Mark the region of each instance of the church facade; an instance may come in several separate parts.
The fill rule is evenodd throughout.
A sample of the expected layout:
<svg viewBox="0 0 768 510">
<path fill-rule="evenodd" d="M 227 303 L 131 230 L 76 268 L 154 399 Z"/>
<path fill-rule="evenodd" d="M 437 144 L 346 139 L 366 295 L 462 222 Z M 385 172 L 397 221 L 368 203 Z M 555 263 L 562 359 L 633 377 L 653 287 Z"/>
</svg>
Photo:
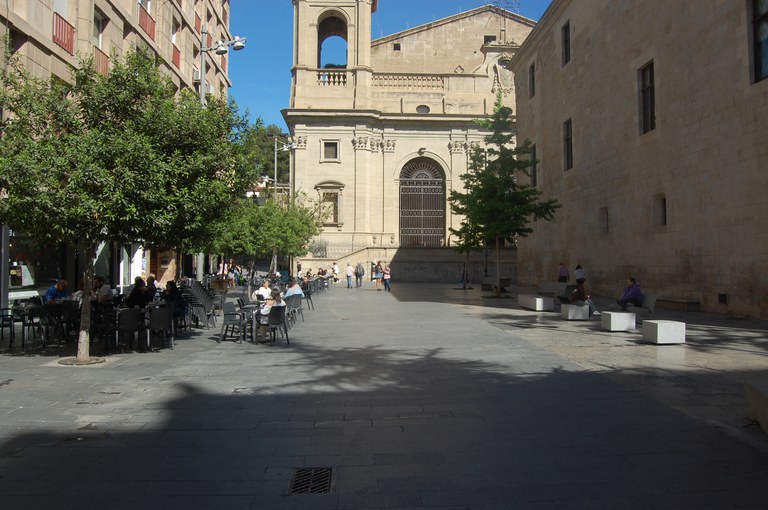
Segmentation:
<svg viewBox="0 0 768 510">
<path fill-rule="evenodd" d="M 394 260 L 402 250 L 425 250 L 421 257 L 452 257 L 450 228 L 459 227 L 460 219 L 451 214 L 447 197 L 452 189 L 461 189 L 460 175 L 467 170 L 469 150 L 474 144 L 482 144 L 485 133 L 475 120 L 489 115 L 499 94 L 510 107 L 514 100 L 514 79 L 509 64 L 535 22 L 494 6 L 482 7 L 371 41 L 372 18 L 378 8 L 376 0 L 294 0 L 294 50 L 290 107 L 282 111 L 294 144 L 290 184 L 293 191 L 306 193 L 325 209 L 323 233 L 315 244 L 314 256 L 343 263 L 348 260 Z M 346 42 L 346 62 L 323 66 L 323 43 L 333 36 Z M 419 265 L 420 279 L 444 279 Z"/>
</svg>

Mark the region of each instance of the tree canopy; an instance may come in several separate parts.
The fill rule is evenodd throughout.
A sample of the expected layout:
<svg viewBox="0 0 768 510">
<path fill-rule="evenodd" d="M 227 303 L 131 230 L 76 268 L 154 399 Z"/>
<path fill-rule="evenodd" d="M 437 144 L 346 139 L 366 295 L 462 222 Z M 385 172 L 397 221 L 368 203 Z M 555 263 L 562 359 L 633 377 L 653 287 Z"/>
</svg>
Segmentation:
<svg viewBox="0 0 768 510">
<path fill-rule="evenodd" d="M 499 246 L 506 240 L 514 243 L 519 237 L 525 237 L 532 232 L 531 222 L 535 220 L 553 220 L 555 211 L 561 206 L 556 200 L 541 200 L 541 190 L 518 181 L 519 174 L 530 176 L 531 158 L 531 142 L 527 140 L 521 144 L 515 145 L 514 138 L 512 109 L 501 105 L 499 100 L 490 119 L 478 122 L 491 130 L 485 138 L 486 148 L 475 147 L 471 153 L 468 171 L 461 175 L 465 191 L 452 190 L 449 198 L 453 213 L 465 216 L 461 229 L 450 229 L 458 239 L 460 248 L 470 250 L 476 247 L 480 236 L 487 240 L 495 240 L 497 265 L 497 295 L 501 292 Z"/>
<path fill-rule="evenodd" d="M 0 221 L 41 240 L 79 244 L 85 252 L 85 286 L 90 289 L 94 252 L 101 241 L 141 242 L 145 245 L 190 251 L 206 243 L 212 225 L 232 207 L 254 179 L 237 148 L 245 123 L 234 104 L 211 97 L 204 109 L 195 94 L 186 89 L 177 94 L 170 80 L 159 71 L 155 59 L 142 51 L 130 51 L 122 61 L 116 61 L 106 77 L 96 72 L 92 60 L 84 59 L 73 72 L 71 83 L 33 78 L 17 61 L 3 70 L 0 106 L 11 115 L 0 124 L 0 185 L 4 193 L 0 205 Z M 88 358 L 88 307 L 84 307 L 77 358 Z"/>
</svg>

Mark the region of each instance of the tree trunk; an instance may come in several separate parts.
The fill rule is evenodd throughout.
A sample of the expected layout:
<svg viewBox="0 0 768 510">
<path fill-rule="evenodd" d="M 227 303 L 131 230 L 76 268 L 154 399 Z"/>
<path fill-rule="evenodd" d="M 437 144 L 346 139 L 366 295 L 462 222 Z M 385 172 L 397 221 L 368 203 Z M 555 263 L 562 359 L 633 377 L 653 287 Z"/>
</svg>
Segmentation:
<svg viewBox="0 0 768 510">
<path fill-rule="evenodd" d="M 496 236 L 495 240 L 496 242 L 496 296 L 499 297 L 501 296 L 501 275 L 500 270 L 501 266 L 500 259 L 500 237 Z"/>
<path fill-rule="evenodd" d="M 470 254 L 469 250 L 466 254 L 466 256 L 464 264 L 462 282 L 463 280 L 463 290 L 467 289 L 468 272 L 467 271 Z"/>
<path fill-rule="evenodd" d="M 86 362 L 89 360 L 91 313 L 91 290 L 93 286 L 94 263 L 96 256 L 96 246 L 92 243 L 86 246 L 80 241 L 80 252 L 85 254 L 85 265 L 83 278 L 82 301 L 81 307 L 80 326 L 78 338 L 77 353 L 76 357 L 78 362 Z"/>
</svg>

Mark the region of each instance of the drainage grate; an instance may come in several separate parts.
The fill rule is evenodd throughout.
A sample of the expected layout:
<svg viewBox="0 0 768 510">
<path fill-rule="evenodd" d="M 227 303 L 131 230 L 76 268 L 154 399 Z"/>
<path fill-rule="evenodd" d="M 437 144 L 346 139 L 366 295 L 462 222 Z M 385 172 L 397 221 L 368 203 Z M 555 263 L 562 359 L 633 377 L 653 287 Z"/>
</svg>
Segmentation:
<svg viewBox="0 0 768 510">
<path fill-rule="evenodd" d="M 289 492 L 289 494 L 316 494 L 329 493 L 331 490 L 332 468 L 296 468 L 294 473 Z"/>
</svg>

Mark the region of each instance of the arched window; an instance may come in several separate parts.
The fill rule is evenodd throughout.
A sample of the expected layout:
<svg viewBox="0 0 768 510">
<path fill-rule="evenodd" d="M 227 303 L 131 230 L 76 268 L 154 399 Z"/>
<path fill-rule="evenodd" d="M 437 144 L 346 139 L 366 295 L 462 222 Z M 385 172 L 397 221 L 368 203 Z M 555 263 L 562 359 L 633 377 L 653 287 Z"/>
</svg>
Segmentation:
<svg viewBox="0 0 768 510">
<path fill-rule="evenodd" d="M 325 14 L 318 24 L 318 68 L 347 68 L 347 63 L 348 35 L 346 23 L 340 15 L 336 13 L 330 12 Z"/>
<path fill-rule="evenodd" d="M 443 246 L 445 237 L 445 178 L 441 167 L 432 159 L 425 157 L 421 157 L 411 160 L 403 168 L 400 175 L 400 246 Z"/>
</svg>

